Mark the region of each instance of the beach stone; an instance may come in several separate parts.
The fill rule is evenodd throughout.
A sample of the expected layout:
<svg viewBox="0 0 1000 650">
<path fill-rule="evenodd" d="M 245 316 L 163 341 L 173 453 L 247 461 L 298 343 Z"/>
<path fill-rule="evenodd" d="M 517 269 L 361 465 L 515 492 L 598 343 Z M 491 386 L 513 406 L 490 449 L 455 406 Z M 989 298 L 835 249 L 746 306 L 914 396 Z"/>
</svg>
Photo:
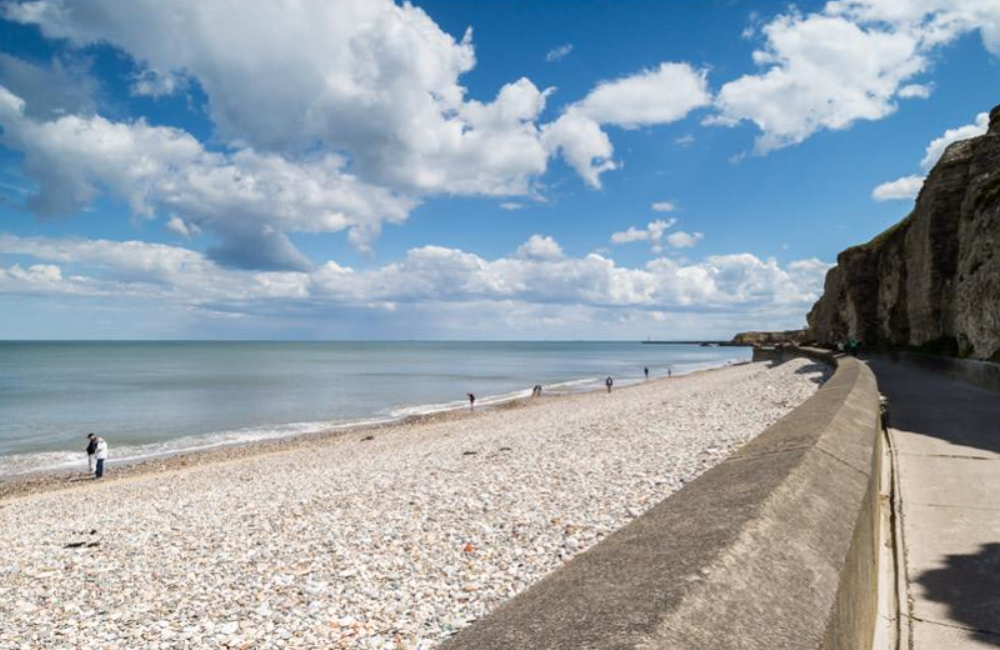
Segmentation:
<svg viewBox="0 0 1000 650">
<path fill-rule="evenodd" d="M 17 507 L 0 507 L 0 650 L 28 648 L 249 648 L 430 649 L 641 514 L 727 456 L 814 393 L 826 370 L 807 360 L 796 359 L 772 368 L 762 362 L 606 392 L 547 397 L 520 408 L 491 410 L 382 428 L 375 441 L 363 441 L 358 434 L 295 446 L 281 452 L 237 457 L 226 463 L 200 464 L 195 455 L 186 468 L 18 497 Z M 63 549 L 90 529 L 103 531 L 100 549 Z M 101 508 L 80 508 L 83 500 L 101 503 Z M 475 458 L 462 456 L 468 450 L 481 450 Z"/>
<path fill-rule="evenodd" d="M 227 636 L 234 634 L 239 630 L 239 624 L 235 622 L 229 622 L 221 625 L 216 629 L 216 633 Z"/>
</svg>

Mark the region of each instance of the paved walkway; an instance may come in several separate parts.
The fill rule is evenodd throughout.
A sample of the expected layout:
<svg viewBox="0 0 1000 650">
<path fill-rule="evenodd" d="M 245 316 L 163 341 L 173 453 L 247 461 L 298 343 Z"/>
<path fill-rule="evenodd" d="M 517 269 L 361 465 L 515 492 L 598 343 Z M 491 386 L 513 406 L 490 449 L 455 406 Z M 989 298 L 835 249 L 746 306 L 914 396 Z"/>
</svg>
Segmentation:
<svg viewBox="0 0 1000 650">
<path fill-rule="evenodd" d="M 909 593 L 910 639 L 900 645 L 911 650 L 1000 649 L 1000 393 L 885 359 L 874 359 L 869 362 L 876 374 L 881 392 L 888 398 L 890 423 L 898 460 L 906 576 Z"/>
</svg>

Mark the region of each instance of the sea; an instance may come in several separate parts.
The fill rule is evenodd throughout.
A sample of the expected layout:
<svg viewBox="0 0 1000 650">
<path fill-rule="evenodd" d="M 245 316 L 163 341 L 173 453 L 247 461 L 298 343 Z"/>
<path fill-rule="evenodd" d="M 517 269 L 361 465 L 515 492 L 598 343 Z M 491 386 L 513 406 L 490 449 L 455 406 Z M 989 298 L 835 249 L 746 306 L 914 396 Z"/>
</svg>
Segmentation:
<svg viewBox="0 0 1000 650">
<path fill-rule="evenodd" d="M 601 389 L 608 375 L 621 387 L 643 380 L 643 367 L 648 367 L 652 378 L 689 373 L 750 359 L 748 348 L 630 342 L 208 342 L 0 342 L 0 477 L 35 471 L 85 469 L 85 434 L 92 431 L 106 438 L 111 448 L 111 464 L 185 452 L 373 423 L 388 423 L 415 415 L 468 407 L 466 393 L 475 393 L 479 408 L 530 395 L 533 386 L 540 383 L 547 395 Z"/>
</svg>

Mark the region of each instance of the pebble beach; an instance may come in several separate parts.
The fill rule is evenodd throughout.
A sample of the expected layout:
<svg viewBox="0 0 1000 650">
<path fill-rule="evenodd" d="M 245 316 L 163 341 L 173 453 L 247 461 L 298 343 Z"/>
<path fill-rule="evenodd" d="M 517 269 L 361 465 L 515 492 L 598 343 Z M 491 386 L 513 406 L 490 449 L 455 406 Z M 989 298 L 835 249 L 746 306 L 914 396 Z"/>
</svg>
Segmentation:
<svg viewBox="0 0 1000 650">
<path fill-rule="evenodd" d="M 64 489 L 12 492 L 0 502 L 0 648 L 326 648 L 431 649 L 678 490 L 789 412 L 816 391 L 828 369 L 807 359 L 795 359 L 782 364 L 752 363 L 676 378 L 655 380 L 618 390 L 526 400 L 501 408 L 362 431 L 226 457 L 210 456 L 158 471 L 140 471 L 99 481 L 73 481 Z"/>
</svg>

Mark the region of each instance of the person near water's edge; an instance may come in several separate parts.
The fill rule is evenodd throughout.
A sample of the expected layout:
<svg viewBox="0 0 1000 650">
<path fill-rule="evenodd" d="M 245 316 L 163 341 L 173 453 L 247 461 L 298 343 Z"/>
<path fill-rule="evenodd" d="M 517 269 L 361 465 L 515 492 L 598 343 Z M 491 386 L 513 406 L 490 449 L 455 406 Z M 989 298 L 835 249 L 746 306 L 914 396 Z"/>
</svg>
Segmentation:
<svg viewBox="0 0 1000 650">
<path fill-rule="evenodd" d="M 533 388 L 532 392 L 532 396 L 533 398 L 537 397 L 541 397 L 543 389 L 541 385 L 540 384 L 536 384 Z"/>
<path fill-rule="evenodd" d="M 605 382 L 605 384 L 607 388 L 607 392 L 611 394 L 614 381 L 613 381 L 612 377 L 608 376 Z"/>
<path fill-rule="evenodd" d="M 96 473 L 96 455 L 98 443 L 97 442 L 97 436 L 93 433 L 88 433 L 86 437 L 88 441 L 86 451 L 88 458 L 88 466 L 90 475 Z"/>
<path fill-rule="evenodd" d="M 644 367 L 644 371 L 645 379 L 648 380 L 649 378 L 649 369 L 648 367 Z"/>
<path fill-rule="evenodd" d="M 476 398 L 474 394 L 470 392 L 467 395 L 469 400 L 470 406 L 470 410 L 474 410 L 474 406 Z"/>
<path fill-rule="evenodd" d="M 98 479 L 103 478 L 105 462 L 108 457 L 108 444 L 104 439 L 98 436 L 96 439 L 97 445 L 95 454 L 96 460 L 95 478 Z"/>
</svg>

